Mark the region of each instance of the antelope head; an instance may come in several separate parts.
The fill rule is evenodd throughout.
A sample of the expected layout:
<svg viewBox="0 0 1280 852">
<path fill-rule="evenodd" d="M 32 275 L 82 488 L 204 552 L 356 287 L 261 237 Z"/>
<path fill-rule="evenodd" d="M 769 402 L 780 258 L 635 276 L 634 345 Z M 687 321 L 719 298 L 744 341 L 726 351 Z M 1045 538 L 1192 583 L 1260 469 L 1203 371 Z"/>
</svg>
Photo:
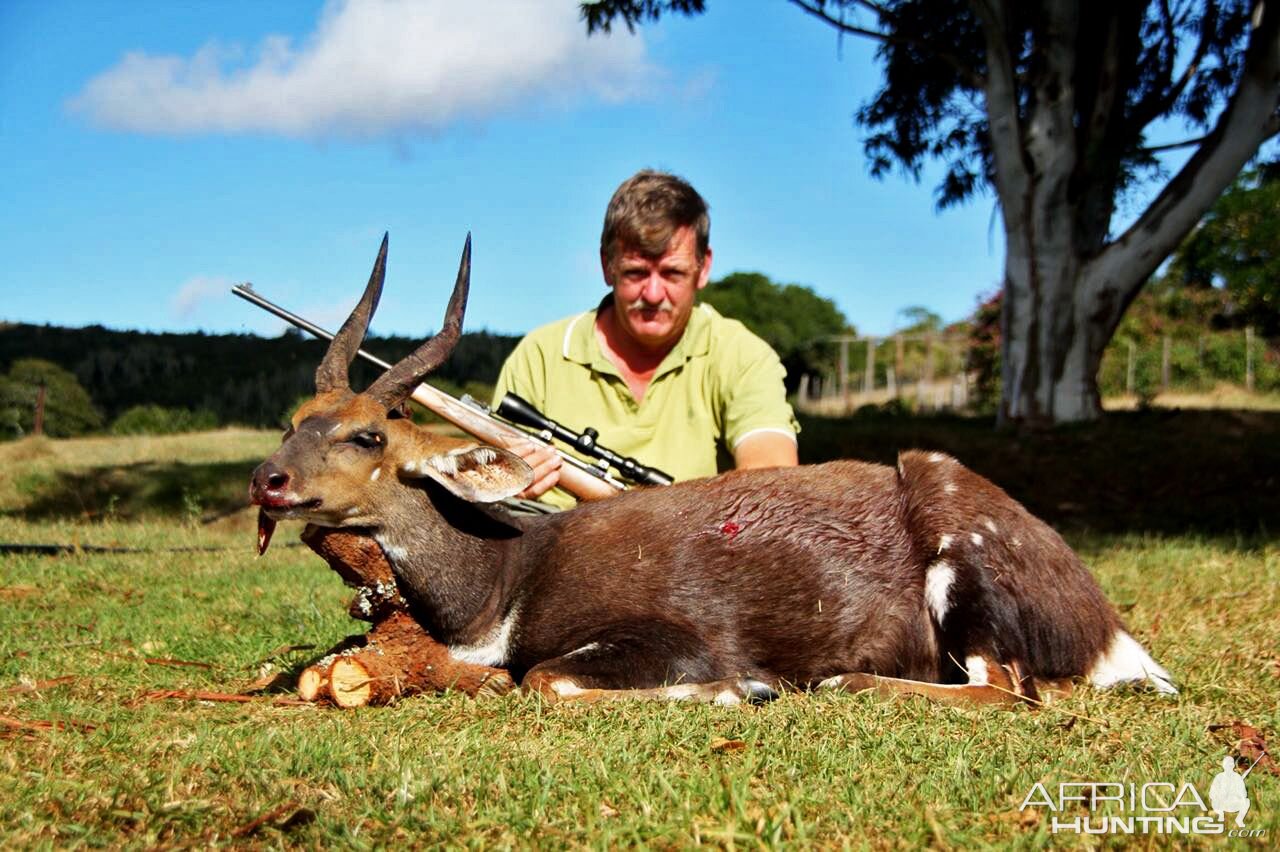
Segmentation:
<svg viewBox="0 0 1280 852">
<path fill-rule="evenodd" d="M 454 288 L 441 331 L 357 394 L 349 388 L 348 369 L 364 338 L 383 286 L 388 240 L 385 235 L 363 296 L 334 338 L 316 372 L 316 396 L 296 411 L 279 449 L 253 472 L 249 491 L 251 503 L 259 505 L 258 553 L 265 552 L 278 519 L 297 519 L 325 527 L 378 527 L 385 516 L 405 504 L 406 490 L 420 487 L 423 479 L 433 480 L 460 498 L 474 502 L 493 502 L 522 491 L 532 479 L 532 472 L 522 459 L 507 451 L 466 440 L 435 435 L 417 427 L 404 413 L 403 404 L 423 378 L 445 361 L 460 336 L 469 284 L 471 242 L 468 234 Z"/>
</svg>

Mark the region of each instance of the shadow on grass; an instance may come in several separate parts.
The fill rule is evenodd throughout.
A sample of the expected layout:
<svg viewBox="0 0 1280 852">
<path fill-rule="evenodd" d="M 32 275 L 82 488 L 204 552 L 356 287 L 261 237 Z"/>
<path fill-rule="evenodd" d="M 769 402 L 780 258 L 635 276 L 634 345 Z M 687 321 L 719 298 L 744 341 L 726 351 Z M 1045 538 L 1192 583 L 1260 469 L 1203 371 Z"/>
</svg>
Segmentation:
<svg viewBox="0 0 1280 852">
<path fill-rule="evenodd" d="M 899 451 L 914 448 L 945 451 L 993 481 L 1057 528 L 1104 531 L 1270 535 L 1280 527 L 1280 412 L 1252 411 L 1156 410 L 1111 413 L 1098 422 L 1043 432 L 996 432 L 991 418 L 904 416 L 874 413 L 844 418 L 802 418 L 801 457 L 807 463 L 848 458 L 893 464 Z M 164 516 L 208 520 L 246 507 L 249 476 L 261 458 L 203 464 L 151 462 L 93 468 L 79 473 L 21 474 L 15 483 L 24 505 L 6 514 L 30 519 Z"/>
<path fill-rule="evenodd" d="M 945 451 L 987 477 L 1055 527 L 1103 531 L 1264 535 L 1280 533 L 1280 412 L 1258 411 L 1152 410 L 1108 413 L 1101 421 L 1042 432 L 996 432 L 992 418 L 894 416 L 878 412 L 841 419 L 802 417 L 801 456 L 804 463 L 849 458 L 893 464 L 899 451 L 916 448 Z"/>
<path fill-rule="evenodd" d="M 248 506 L 247 489 L 250 475 L 261 459 L 247 459 L 242 461 L 192 464 L 177 462 L 143 462 L 126 465 L 94 467 L 82 472 L 32 473 L 19 477 L 15 485 L 25 505 L 4 514 L 30 520 L 72 517 L 130 519 L 159 516 L 206 520 L 223 516 Z"/>
</svg>

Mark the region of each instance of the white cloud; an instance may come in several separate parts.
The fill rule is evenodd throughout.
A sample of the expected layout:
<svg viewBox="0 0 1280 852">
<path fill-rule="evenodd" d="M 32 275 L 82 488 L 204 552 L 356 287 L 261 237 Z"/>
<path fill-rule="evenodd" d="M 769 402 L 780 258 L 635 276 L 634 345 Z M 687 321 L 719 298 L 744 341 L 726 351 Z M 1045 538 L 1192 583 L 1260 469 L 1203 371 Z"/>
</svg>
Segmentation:
<svg viewBox="0 0 1280 852">
<path fill-rule="evenodd" d="M 204 303 L 215 298 L 220 299 L 227 294 L 232 284 L 229 279 L 215 276 L 194 276 L 182 284 L 170 302 L 171 313 L 178 319 L 186 320 L 194 316 Z"/>
<path fill-rule="evenodd" d="M 622 32 L 588 38 L 575 3 L 564 0 L 488 0 L 472 3 L 438 0 L 330 0 L 314 30 L 297 45 L 288 36 L 269 36 L 247 55 L 241 48 L 208 43 L 190 58 L 131 53 L 94 79 L 69 103 L 72 109 L 109 128 L 159 134 L 237 133 L 250 132 L 309 138 L 336 137 L 364 139 L 399 133 L 438 130 L 458 120 L 479 119 L 532 102 L 566 103 L 589 97 L 614 102 L 637 96 L 656 72 L 647 64 L 642 38 Z"/>
</svg>

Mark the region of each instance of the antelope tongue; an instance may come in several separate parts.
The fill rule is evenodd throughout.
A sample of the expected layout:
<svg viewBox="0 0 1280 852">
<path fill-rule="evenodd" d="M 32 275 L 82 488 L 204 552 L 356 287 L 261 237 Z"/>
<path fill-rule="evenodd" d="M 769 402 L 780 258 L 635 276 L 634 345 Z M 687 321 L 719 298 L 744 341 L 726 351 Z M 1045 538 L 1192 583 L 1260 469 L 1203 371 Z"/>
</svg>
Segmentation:
<svg viewBox="0 0 1280 852">
<path fill-rule="evenodd" d="M 276 521 L 267 515 L 265 509 L 260 508 L 258 519 L 257 541 L 258 555 L 261 556 L 267 549 L 276 526 Z"/>
</svg>

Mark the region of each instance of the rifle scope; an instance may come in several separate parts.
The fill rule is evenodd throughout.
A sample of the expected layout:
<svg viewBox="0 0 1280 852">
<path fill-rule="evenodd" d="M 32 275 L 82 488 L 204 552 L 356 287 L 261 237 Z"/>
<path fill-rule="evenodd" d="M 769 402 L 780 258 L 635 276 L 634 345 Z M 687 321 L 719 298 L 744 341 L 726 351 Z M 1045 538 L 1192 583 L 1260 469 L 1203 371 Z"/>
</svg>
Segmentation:
<svg viewBox="0 0 1280 852">
<path fill-rule="evenodd" d="M 507 392 L 494 411 L 500 416 L 515 423 L 548 433 L 582 453 L 601 460 L 616 468 L 626 478 L 645 485 L 671 485 L 674 481 L 672 477 L 659 469 L 642 465 L 632 457 L 623 457 L 597 443 L 598 431 L 590 426 L 578 433 L 545 416 L 530 403 L 518 395 Z"/>
</svg>

